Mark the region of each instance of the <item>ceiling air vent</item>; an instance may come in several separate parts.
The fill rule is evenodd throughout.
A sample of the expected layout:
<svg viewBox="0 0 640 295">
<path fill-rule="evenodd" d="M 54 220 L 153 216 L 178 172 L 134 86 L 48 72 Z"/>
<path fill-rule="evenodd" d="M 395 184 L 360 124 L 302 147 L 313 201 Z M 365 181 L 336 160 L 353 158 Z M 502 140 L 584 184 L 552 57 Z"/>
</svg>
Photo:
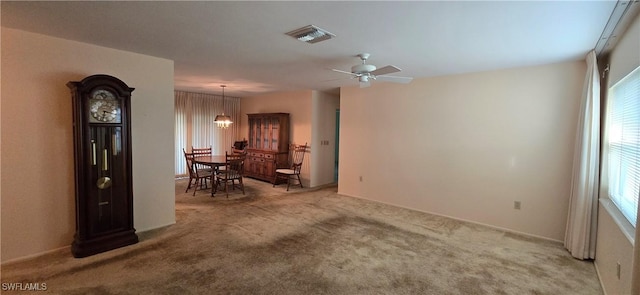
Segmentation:
<svg viewBox="0 0 640 295">
<path fill-rule="evenodd" d="M 317 27 L 313 25 L 310 25 L 291 31 L 285 34 L 292 37 L 297 39 L 297 40 L 309 43 L 315 43 L 333 38 L 335 35 L 327 31 Z"/>
</svg>

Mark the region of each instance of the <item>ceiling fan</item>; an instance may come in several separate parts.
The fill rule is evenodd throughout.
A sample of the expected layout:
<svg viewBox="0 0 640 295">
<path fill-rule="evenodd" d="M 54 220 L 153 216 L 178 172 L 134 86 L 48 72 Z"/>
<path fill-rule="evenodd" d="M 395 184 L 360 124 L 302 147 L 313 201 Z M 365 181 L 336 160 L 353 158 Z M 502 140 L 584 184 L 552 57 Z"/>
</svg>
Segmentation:
<svg viewBox="0 0 640 295">
<path fill-rule="evenodd" d="M 336 69 L 331 69 L 336 72 L 348 74 L 352 76 L 352 78 L 357 78 L 360 83 L 360 87 L 362 88 L 370 86 L 370 80 L 379 80 L 397 83 L 410 83 L 413 78 L 411 77 L 389 76 L 388 74 L 399 72 L 402 70 L 397 67 L 392 65 L 388 65 L 379 69 L 374 65 L 365 63 L 370 56 L 370 53 L 362 53 L 357 55 L 362 61 L 362 63 L 351 67 L 351 72 L 344 71 Z"/>
</svg>

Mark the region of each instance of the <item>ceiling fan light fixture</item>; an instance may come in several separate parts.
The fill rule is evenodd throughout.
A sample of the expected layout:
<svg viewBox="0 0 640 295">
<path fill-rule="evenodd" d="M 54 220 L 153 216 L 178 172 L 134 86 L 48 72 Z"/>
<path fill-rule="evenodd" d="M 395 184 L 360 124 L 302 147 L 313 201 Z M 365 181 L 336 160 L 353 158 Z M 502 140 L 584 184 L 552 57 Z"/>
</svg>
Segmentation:
<svg viewBox="0 0 640 295">
<path fill-rule="evenodd" d="M 329 32 L 314 25 L 310 25 L 291 31 L 286 34 L 300 41 L 313 44 L 316 43 L 333 38 L 336 35 Z"/>
</svg>

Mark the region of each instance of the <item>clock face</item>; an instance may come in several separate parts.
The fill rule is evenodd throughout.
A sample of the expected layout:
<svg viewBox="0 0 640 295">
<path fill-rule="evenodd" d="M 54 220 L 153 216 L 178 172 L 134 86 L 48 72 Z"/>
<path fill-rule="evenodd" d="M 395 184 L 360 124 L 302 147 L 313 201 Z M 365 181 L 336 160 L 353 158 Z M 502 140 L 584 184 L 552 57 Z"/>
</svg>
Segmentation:
<svg viewBox="0 0 640 295">
<path fill-rule="evenodd" d="M 90 122 L 95 123 L 121 123 L 121 110 L 119 101 L 112 92 L 106 90 L 97 90 L 92 93 L 89 100 Z"/>
</svg>

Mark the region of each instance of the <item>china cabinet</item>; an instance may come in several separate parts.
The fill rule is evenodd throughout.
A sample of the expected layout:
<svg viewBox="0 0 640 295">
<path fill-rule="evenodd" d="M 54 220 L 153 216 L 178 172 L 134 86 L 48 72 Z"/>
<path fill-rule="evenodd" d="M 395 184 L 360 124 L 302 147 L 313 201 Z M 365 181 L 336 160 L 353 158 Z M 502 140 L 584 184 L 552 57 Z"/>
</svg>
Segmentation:
<svg viewBox="0 0 640 295">
<path fill-rule="evenodd" d="M 275 180 L 275 169 L 283 163 L 285 166 L 288 160 L 289 132 L 289 113 L 259 113 L 257 114 L 248 114 L 249 129 L 247 151 L 247 159 L 245 163 L 245 176 L 267 181 L 273 183 Z"/>
</svg>

